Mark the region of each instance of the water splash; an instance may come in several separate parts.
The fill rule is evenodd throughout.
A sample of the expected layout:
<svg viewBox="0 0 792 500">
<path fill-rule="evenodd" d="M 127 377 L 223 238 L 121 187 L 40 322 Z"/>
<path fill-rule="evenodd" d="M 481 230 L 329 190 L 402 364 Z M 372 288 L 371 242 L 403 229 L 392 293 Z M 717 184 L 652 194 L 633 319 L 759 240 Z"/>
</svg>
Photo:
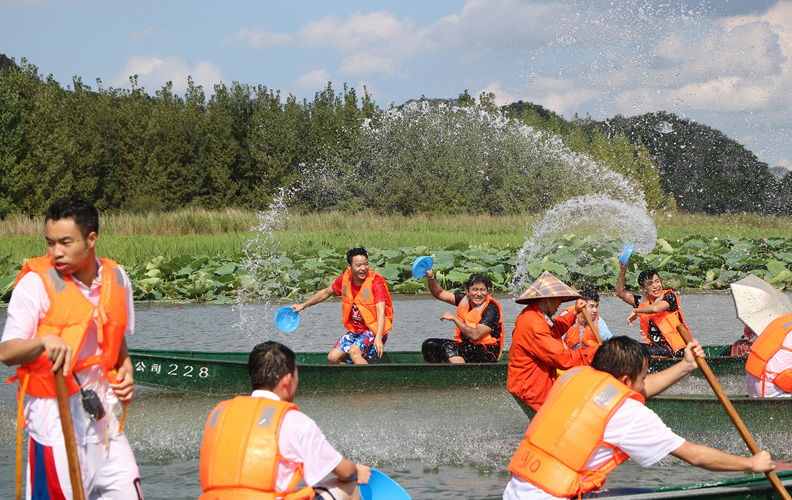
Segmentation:
<svg viewBox="0 0 792 500">
<path fill-rule="evenodd" d="M 567 244 L 573 234 L 584 239 L 581 243 L 600 248 L 607 246 L 618 250 L 626 243 L 635 243 L 635 253 L 649 253 L 655 248 L 657 237 L 657 230 L 653 220 L 649 217 L 645 204 L 641 202 L 633 203 L 617 200 L 601 195 L 589 195 L 571 199 L 556 206 L 547 212 L 544 218 L 534 226 L 532 233 L 518 253 L 516 269 L 511 284 L 512 291 L 517 294 L 524 289 L 545 270 L 550 266 L 547 256 Z M 583 267 L 590 260 L 599 257 L 590 251 L 579 251 L 570 254 L 572 259 L 565 264 Z"/>
</svg>

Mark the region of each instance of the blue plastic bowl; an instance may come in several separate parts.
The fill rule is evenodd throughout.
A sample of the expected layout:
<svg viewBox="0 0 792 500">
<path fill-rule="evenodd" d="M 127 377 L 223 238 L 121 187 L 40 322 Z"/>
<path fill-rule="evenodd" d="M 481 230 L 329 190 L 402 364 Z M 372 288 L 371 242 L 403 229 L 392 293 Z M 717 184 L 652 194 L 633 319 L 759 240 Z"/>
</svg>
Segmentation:
<svg viewBox="0 0 792 500">
<path fill-rule="evenodd" d="M 412 266 L 412 271 L 414 277 L 419 279 L 425 276 L 427 271 L 432 269 L 433 265 L 433 260 L 431 256 L 422 256 L 415 260 Z"/>
<path fill-rule="evenodd" d="M 360 495 L 362 500 L 411 500 L 410 495 L 397 483 L 387 475 L 375 469 L 371 469 L 371 478 L 367 484 L 359 486 Z"/>
<path fill-rule="evenodd" d="M 291 333 L 299 326 L 300 320 L 299 313 L 295 312 L 293 307 L 285 306 L 278 310 L 275 316 L 275 326 L 281 331 L 285 333 Z"/>
</svg>

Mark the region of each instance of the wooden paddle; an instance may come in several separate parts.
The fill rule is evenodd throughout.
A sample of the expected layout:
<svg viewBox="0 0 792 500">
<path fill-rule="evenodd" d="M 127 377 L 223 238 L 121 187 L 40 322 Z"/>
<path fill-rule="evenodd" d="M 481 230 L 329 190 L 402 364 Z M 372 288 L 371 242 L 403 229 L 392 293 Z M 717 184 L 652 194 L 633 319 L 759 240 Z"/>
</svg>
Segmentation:
<svg viewBox="0 0 792 500">
<path fill-rule="evenodd" d="M 63 373 L 63 366 L 55 374 L 55 383 L 63 435 L 67 454 L 70 478 L 74 500 L 85 500 L 84 492 L 78 455 L 77 454 L 76 443 L 69 404 L 66 384 Z"/>
<path fill-rule="evenodd" d="M 601 338 L 595 325 L 594 325 L 589 313 L 587 307 L 583 309 L 583 310 L 586 321 L 589 327 L 592 331 L 597 341 L 598 345 L 602 345 L 603 342 Z M 571 289 L 577 292 L 576 288 L 572 285 Z M 582 332 L 581 335 L 581 346 L 583 346 L 582 341 Z"/>
<path fill-rule="evenodd" d="M 755 455 L 761 451 L 745 425 L 721 387 L 715 376 L 705 360 L 695 355 L 696 362 L 712 388 L 715 394 L 747 445 L 751 453 Z M 789 494 L 781 483 L 780 480 L 774 471 L 764 473 L 780 497 L 787 500 L 792 500 Z M 687 328 L 683 324 L 679 324 L 677 329 L 683 338 L 686 344 L 691 342 L 692 338 Z"/>
</svg>

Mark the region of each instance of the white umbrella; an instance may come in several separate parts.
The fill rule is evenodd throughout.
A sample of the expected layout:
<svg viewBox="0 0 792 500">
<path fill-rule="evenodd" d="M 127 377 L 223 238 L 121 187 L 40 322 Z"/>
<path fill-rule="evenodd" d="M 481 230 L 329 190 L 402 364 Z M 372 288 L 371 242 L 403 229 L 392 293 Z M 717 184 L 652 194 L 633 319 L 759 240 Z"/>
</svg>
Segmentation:
<svg viewBox="0 0 792 500">
<path fill-rule="evenodd" d="M 752 274 L 730 285 L 737 312 L 737 317 L 757 334 L 761 334 L 770 322 L 783 315 L 792 313 L 792 300 L 785 294 L 776 289 L 767 282 Z"/>
</svg>

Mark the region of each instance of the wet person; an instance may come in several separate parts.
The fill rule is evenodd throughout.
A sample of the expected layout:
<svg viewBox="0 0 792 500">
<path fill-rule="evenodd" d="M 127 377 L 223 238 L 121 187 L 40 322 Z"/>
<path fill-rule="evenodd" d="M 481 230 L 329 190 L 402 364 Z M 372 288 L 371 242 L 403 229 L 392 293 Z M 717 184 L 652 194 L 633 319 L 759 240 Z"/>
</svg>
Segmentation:
<svg viewBox="0 0 792 500">
<path fill-rule="evenodd" d="M 125 337 L 134 331 L 133 295 L 130 281 L 123 269 L 110 259 L 97 259 L 95 251 L 98 235 L 99 213 L 91 202 L 75 195 L 54 201 L 45 215 L 45 232 L 48 255 L 28 260 L 19 273 L 9 305 L 0 348 L 0 361 L 9 366 L 18 366 L 16 378 L 20 385 L 19 401 L 24 400 L 24 412 L 19 414 L 29 434 L 29 449 L 27 499 L 73 498 L 73 493 L 53 374 L 63 367 L 83 483 L 86 498 L 143 499 L 136 461 L 126 437 L 121 431 L 113 409 L 116 402 L 127 404 L 134 398 L 133 367 L 129 356 Z"/>
<path fill-rule="evenodd" d="M 199 470 L 203 494 L 199 500 L 220 500 L 244 498 L 286 498 L 296 500 L 315 498 L 331 500 L 359 499 L 358 484 L 368 484 L 371 473 L 370 468 L 353 462 L 345 458 L 332 447 L 314 421 L 300 411 L 293 402 L 298 386 L 298 370 L 294 353 L 287 346 L 271 341 L 256 345 L 249 356 L 248 369 L 253 391 L 250 396 L 240 396 L 219 403 L 210 414 L 205 425 L 200 454 Z M 326 482 L 316 484 L 331 472 L 336 477 Z M 298 490 L 301 479 L 308 485 Z"/>
<path fill-rule="evenodd" d="M 501 305 L 489 294 L 490 280 L 482 274 L 473 274 L 467 279 L 466 292 L 451 292 L 444 290 L 436 280 L 432 271 L 428 269 L 426 276 L 429 289 L 433 296 L 437 299 L 457 307 L 456 314 L 446 311 L 439 319 L 453 322 L 456 327 L 453 340 L 433 338 L 425 340 L 422 346 L 422 352 L 425 360 L 430 363 L 448 362 L 452 363 L 481 362 L 497 362 L 501 356 L 503 345 L 503 322 Z"/>
<path fill-rule="evenodd" d="M 748 396 L 753 397 L 792 397 L 792 312 L 775 319 L 768 325 L 750 347 L 746 367 Z"/>
<path fill-rule="evenodd" d="M 304 303 L 292 305 L 296 313 L 310 306 L 317 304 L 335 295 L 342 296 L 342 323 L 347 331 L 337 342 L 328 355 L 328 360 L 333 364 L 348 363 L 367 364 L 375 353 L 380 358 L 384 351 L 384 344 L 387 340 L 388 334 L 392 329 L 393 315 L 393 307 L 390 293 L 383 277 L 369 268 L 368 254 L 362 246 L 347 251 L 347 270 L 335 280 L 332 285 L 319 291 Z"/>
<path fill-rule="evenodd" d="M 681 325 L 687 326 L 681 308 L 679 297 L 676 292 L 670 289 L 664 289 L 657 271 L 650 269 L 642 271 L 638 277 L 638 283 L 646 299 L 641 300 L 641 295 L 635 295 L 627 290 L 625 285 L 627 265 L 621 264 L 616 287 L 616 295 L 634 308 L 627 320 L 631 327 L 638 318 L 643 339 L 648 343 L 647 348 L 652 356 L 663 357 L 678 357 L 682 355 L 685 343 L 677 328 Z"/>
<path fill-rule="evenodd" d="M 655 413 L 644 405 L 645 399 L 659 394 L 697 368 L 693 353 L 703 357 L 703 351 L 696 340 L 683 349 L 684 359 L 664 371 L 647 375 L 650 356 L 644 345 L 626 336 L 619 336 L 606 341 L 597 351 L 590 365 L 569 370 L 554 385 L 545 404 L 533 418 L 509 465 L 512 476 L 503 495 L 504 500 L 571 498 L 598 490 L 605 482 L 607 474 L 629 457 L 643 467 L 648 467 L 670 454 L 691 464 L 712 471 L 744 471 L 762 474 L 775 468 L 768 453 L 763 451 L 751 457 L 732 455 L 713 448 L 688 442 L 668 428 Z M 638 493 L 635 488 L 629 488 L 608 492 L 614 494 Z"/>
<path fill-rule="evenodd" d="M 584 315 L 588 314 L 592 324 L 596 327 L 601 340 L 604 341 L 612 337 L 612 335 L 605 321 L 599 316 L 599 305 L 600 299 L 598 293 L 594 290 L 590 288 L 585 288 L 580 291 L 581 298 L 586 301 L 586 308 L 577 316 L 576 321 L 567 331 L 563 338 L 568 348 L 572 349 L 576 349 L 582 346 L 589 347 L 593 347 L 599 344 Z M 568 314 L 573 314 L 573 307 L 569 307 L 560 312 L 559 317 Z"/>
<path fill-rule="evenodd" d="M 586 305 L 578 293 L 546 271 L 514 302 L 526 305 L 517 318 L 512 336 L 512 343 L 509 351 L 507 387 L 510 393 L 535 410 L 541 407 L 558 375 L 558 370 L 564 370 L 580 365 L 587 365 L 593 357 L 597 347 L 583 347 L 573 350 L 567 349 L 562 337 L 576 320 L 577 316 L 585 309 Z M 576 301 L 570 314 L 553 318 L 562 302 Z"/>
</svg>

